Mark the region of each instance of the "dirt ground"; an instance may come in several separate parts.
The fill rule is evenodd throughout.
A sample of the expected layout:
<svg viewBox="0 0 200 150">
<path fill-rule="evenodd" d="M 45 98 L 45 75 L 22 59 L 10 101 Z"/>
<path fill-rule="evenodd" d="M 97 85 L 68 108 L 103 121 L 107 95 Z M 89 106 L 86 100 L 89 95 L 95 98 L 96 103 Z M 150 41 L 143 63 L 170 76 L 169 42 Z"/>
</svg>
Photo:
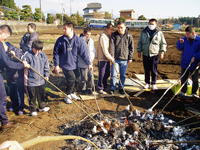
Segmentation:
<svg viewBox="0 0 200 150">
<path fill-rule="evenodd" d="M 46 113 L 44 112 L 38 112 L 38 117 L 31 117 L 29 113 L 27 96 L 25 102 L 25 114 L 20 116 L 17 115 L 13 112 L 8 112 L 8 116 L 10 121 L 18 122 L 20 124 L 13 129 L 2 131 L 0 133 L 0 143 L 6 140 L 16 140 L 20 142 L 26 141 L 34 138 L 38 136 L 54 136 L 63 135 L 62 131 L 60 131 L 58 127 L 70 121 L 79 121 L 87 116 L 82 110 L 73 104 L 65 104 L 63 101 L 64 96 L 59 92 L 58 92 L 47 83 L 45 92 L 46 94 L 47 104 L 50 108 L 50 111 Z M 165 37 L 167 42 L 167 51 L 163 60 L 160 60 L 158 67 L 158 79 L 178 79 L 180 76 L 180 66 L 181 52 L 176 49 L 176 43 L 178 39 L 184 36 L 184 33 L 180 33 L 164 32 Z M 164 90 L 160 90 L 156 91 L 151 91 L 145 92 L 138 97 L 133 97 L 134 92 L 129 92 L 131 102 L 137 109 L 143 112 L 152 106 L 161 96 L 164 92 Z M 164 111 L 164 115 L 174 120 L 180 120 L 193 114 L 188 111 L 184 109 L 184 104 L 195 102 L 196 103 L 200 103 L 195 101 L 187 99 L 186 100 L 175 98 Z M 126 98 L 113 97 L 109 98 L 102 98 L 98 99 L 98 103 L 101 111 L 104 113 L 108 113 L 113 112 L 117 113 L 124 110 L 129 103 Z M 135 74 L 144 74 L 142 59 L 138 59 L 136 50 L 137 44 L 141 30 L 133 30 L 135 31 L 130 31 L 133 36 L 134 40 L 134 51 L 133 62 L 128 65 L 127 76 L 130 77 L 135 78 Z M 62 35 L 62 29 L 57 29 L 51 30 L 38 31 L 39 38 L 43 41 L 45 46 L 53 45 L 58 37 Z M 65 149 L 66 145 L 66 140 L 60 140 L 62 141 L 48 142 L 44 143 L 33 146 L 27 149 L 42 149 L 46 150 Z M 88 100 L 84 101 L 77 101 L 77 104 L 89 113 L 89 114 L 98 112 L 98 109 L 95 100 Z M 52 73 L 50 80 L 52 82 L 59 87 L 64 91 L 65 90 L 63 82 L 65 78 L 61 75 L 59 76 Z M 173 95 L 173 94 L 170 90 L 164 97 L 162 101 L 155 107 L 154 112 L 158 113 Z M 19 47 L 20 40 L 24 33 L 19 33 L 18 36 L 15 32 L 9 39 L 8 41 Z M 95 42 L 95 47 L 97 47 L 98 41 L 98 35 L 102 33 L 102 30 L 92 30 L 92 37 Z M 52 60 L 53 54 L 53 48 L 44 50 L 50 60 Z M 97 74 L 97 60 L 95 60 L 94 66 L 94 70 Z M 79 35 L 83 31 L 79 29 L 75 29 L 75 33 Z M 198 118 L 195 118 L 185 123 L 198 121 Z M 12 105 L 8 96 L 8 108 Z"/>
</svg>

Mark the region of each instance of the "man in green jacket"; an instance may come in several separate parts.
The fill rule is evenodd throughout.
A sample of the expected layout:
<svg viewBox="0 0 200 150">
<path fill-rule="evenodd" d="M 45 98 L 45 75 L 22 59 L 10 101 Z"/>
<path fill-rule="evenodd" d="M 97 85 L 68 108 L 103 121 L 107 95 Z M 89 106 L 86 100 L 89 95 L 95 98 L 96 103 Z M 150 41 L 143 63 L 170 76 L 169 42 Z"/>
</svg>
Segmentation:
<svg viewBox="0 0 200 150">
<path fill-rule="evenodd" d="M 152 81 L 151 79 L 152 88 L 153 90 L 157 90 L 156 84 L 157 76 L 157 66 L 159 61 L 159 57 L 161 59 L 163 59 L 167 44 L 165 40 L 164 36 L 160 29 L 160 28 L 157 27 L 157 20 L 155 19 L 150 19 L 149 21 L 149 25 L 143 30 L 139 38 L 137 46 L 138 57 L 141 58 L 141 53 L 143 53 L 143 64 L 145 72 L 145 80 L 146 84 L 145 87 L 146 89 L 150 88 L 150 73 L 151 71 Z"/>
</svg>

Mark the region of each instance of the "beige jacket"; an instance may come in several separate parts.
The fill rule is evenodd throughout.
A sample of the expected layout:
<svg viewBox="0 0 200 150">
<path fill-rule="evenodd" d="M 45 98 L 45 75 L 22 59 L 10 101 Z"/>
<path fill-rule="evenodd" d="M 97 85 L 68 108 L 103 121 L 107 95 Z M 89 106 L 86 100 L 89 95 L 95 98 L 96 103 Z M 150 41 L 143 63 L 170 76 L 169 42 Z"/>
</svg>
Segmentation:
<svg viewBox="0 0 200 150">
<path fill-rule="evenodd" d="M 110 54 L 110 47 L 109 45 L 110 41 L 110 37 L 106 31 L 105 31 L 100 35 L 99 39 L 97 51 L 97 60 L 100 61 L 109 61 L 113 59 L 113 58 Z"/>
</svg>

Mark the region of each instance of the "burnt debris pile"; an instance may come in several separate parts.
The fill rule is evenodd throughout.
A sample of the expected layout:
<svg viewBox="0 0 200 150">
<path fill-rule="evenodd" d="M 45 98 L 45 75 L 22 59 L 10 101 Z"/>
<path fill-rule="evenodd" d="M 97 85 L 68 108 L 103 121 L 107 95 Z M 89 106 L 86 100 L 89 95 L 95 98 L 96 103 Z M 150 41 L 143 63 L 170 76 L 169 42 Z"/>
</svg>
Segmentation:
<svg viewBox="0 0 200 150">
<path fill-rule="evenodd" d="M 72 122 L 59 126 L 59 129 L 62 130 L 64 135 L 74 135 L 83 137 L 93 142 L 98 148 L 103 149 L 125 149 L 129 150 L 134 149 L 145 149 L 155 150 L 153 149 L 171 150 L 178 149 L 183 150 L 190 149 L 195 150 L 200 149 L 200 146 L 196 143 L 184 143 L 174 144 L 154 145 L 151 144 L 166 143 L 171 143 L 183 141 L 194 141 L 200 139 L 200 137 L 197 133 L 193 132 L 188 132 L 189 127 L 173 126 L 175 122 L 165 117 L 161 114 L 157 115 L 151 114 L 147 114 L 145 115 L 136 110 L 136 112 L 132 112 L 125 110 L 117 114 L 108 115 L 104 115 L 103 119 L 100 120 L 100 116 L 96 114 L 93 118 L 99 122 L 98 126 L 94 121 L 89 118 L 84 120 L 79 124 Z M 91 144 L 83 141 L 77 140 L 68 140 L 66 145 L 71 145 L 71 149 L 86 149 L 84 150 L 96 149 Z"/>
</svg>

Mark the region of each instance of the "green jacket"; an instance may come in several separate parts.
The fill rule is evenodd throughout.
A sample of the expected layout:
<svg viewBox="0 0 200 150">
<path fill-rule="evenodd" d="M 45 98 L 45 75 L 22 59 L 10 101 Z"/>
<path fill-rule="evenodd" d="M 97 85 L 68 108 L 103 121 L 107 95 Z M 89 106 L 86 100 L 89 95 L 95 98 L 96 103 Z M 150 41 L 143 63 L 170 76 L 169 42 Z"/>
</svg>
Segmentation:
<svg viewBox="0 0 200 150">
<path fill-rule="evenodd" d="M 160 29 L 157 27 L 156 26 L 156 30 L 154 34 L 151 43 L 150 40 L 150 36 L 148 31 L 148 27 L 146 27 L 141 33 L 141 34 L 138 41 L 137 48 L 137 52 L 139 53 L 143 52 L 143 55 L 146 56 L 150 56 L 150 57 L 158 55 L 160 53 L 164 53 L 166 52 L 166 48 L 167 44 L 165 40 L 164 36 Z"/>
</svg>

